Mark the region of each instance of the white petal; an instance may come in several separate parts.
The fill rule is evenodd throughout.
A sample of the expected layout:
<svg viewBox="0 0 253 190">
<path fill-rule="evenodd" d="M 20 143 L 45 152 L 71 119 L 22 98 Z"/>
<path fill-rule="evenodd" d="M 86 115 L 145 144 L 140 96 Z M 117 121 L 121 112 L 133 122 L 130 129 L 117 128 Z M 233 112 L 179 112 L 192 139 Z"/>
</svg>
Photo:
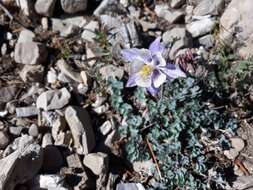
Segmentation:
<svg viewBox="0 0 253 190">
<path fill-rule="evenodd" d="M 138 61 L 137 59 L 133 61 L 130 65 L 130 75 L 134 74 L 140 71 L 145 63 L 143 61 L 139 60 Z"/>
<path fill-rule="evenodd" d="M 151 75 L 144 77 L 140 74 L 138 74 L 138 77 L 135 82 L 136 82 L 137 86 L 144 87 L 146 88 L 151 86 L 152 82 L 151 77 Z"/>
<path fill-rule="evenodd" d="M 176 68 L 174 69 L 170 69 L 172 70 L 165 68 L 160 68 L 160 71 L 161 69 L 163 73 L 164 73 L 169 77 L 174 79 L 180 77 L 186 77 L 186 74 L 180 69 L 178 65 L 175 65 Z"/>
<path fill-rule="evenodd" d="M 161 86 L 165 81 L 166 83 L 167 76 L 163 73 L 161 71 L 157 70 L 156 72 L 157 72 L 154 77 L 153 80 L 154 87 L 157 88 Z"/>
</svg>

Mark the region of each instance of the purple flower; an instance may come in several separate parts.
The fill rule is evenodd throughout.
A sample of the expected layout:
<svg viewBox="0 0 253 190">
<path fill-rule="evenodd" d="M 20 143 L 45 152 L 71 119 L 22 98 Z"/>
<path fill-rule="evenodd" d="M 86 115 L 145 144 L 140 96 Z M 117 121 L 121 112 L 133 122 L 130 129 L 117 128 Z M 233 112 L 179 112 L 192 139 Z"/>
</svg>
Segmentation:
<svg viewBox="0 0 253 190">
<path fill-rule="evenodd" d="M 131 87 L 136 86 L 144 87 L 154 96 L 159 90 L 161 85 L 168 80 L 172 80 L 179 77 L 186 77 L 185 73 L 180 69 L 178 65 L 171 64 L 167 63 L 162 55 L 166 48 L 160 43 L 161 39 L 159 36 L 155 41 L 151 43 L 149 49 L 139 49 L 135 48 L 127 49 L 122 50 L 122 55 L 125 60 L 131 62 L 130 69 L 130 74 L 129 79 L 127 83 L 127 87 Z"/>
</svg>

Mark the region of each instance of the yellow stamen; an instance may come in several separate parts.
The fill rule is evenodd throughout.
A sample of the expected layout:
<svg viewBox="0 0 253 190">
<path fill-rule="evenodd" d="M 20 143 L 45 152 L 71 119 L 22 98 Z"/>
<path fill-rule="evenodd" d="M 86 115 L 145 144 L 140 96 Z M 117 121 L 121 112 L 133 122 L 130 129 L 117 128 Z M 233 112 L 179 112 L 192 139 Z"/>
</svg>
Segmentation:
<svg viewBox="0 0 253 190">
<path fill-rule="evenodd" d="M 153 69 L 153 67 L 149 65 L 145 65 L 147 64 L 143 65 L 140 71 L 140 75 L 143 77 L 147 77 L 148 76 L 152 73 Z"/>
</svg>

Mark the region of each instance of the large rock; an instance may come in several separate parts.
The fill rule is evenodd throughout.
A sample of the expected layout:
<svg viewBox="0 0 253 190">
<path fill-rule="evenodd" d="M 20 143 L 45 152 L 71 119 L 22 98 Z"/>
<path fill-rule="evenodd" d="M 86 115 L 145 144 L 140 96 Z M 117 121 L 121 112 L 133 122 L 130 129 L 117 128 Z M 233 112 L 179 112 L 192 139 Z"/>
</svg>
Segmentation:
<svg viewBox="0 0 253 190">
<path fill-rule="evenodd" d="M 90 169 L 95 175 L 105 174 L 107 172 L 109 163 L 109 159 L 107 155 L 107 154 L 100 152 L 96 153 L 91 153 L 85 156 L 83 161 L 84 165 Z"/>
<path fill-rule="evenodd" d="M 78 154 L 88 154 L 95 146 L 95 136 L 93 130 L 88 112 L 83 108 L 74 106 L 69 106 L 65 111 L 65 117 L 68 124 L 70 128 L 74 141 L 74 146 Z"/>
<path fill-rule="evenodd" d="M 39 171 L 41 167 L 43 159 L 43 152 L 40 146 L 36 144 L 30 144 L 21 148 L 20 148 L 11 154 L 4 158 L 0 160 L 0 169 L 1 167 L 0 176 L 1 176 L 0 181 L 0 189 L 5 190 L 13 190 L 17 184 L 21 184 L 26 182 L 34 177 Z"/>
<path fill-rule="evenodd" d="M 207 15 L 209 14 L 214 15 L 218 15 L 221 11 L 225 4 L 225 0 L 202 0 L 195 8 L 193 12 L 194 15 L 201 16 Z"/>
<path fill-rule="evenodd" d="M 46 60 L 47 56 L 47 51 L 46 47 L 42 44 L 41 43 L 29 42 L 22 42 L 16 44 L 14 54 L 14 58 L 17 63 L 28 64 L 32 65 L 37 64 L 43 63 Z"/>
<path fill-rule="evenodd" d="M 63 9 L 66 13 L 74 13 L 86 10 L 87 6 L 87 0 L 61 0 L 61 5 Z"/>
<path fill-rule="evenodd" d="M 253 17 L 253 13 L 252 9 L 253 5 L 253 1 L 251 0 L 232 0 L 226 9 L 222 16 L 220 20 L 220 38 L 226 42 L 228 44 L 230 44 L 234 42 L 240 42 L 237 44 L 241 44 L 244 43 L 243 45 L 239 46 L 238 51 L 241 56 L 245 58 L 247 58 L 253 55 L 253 50 L 252 52 L 253 44 L 253 27 L 252 23 Z"/>
<path fill-rule="evenodd" d="M 59 90 L 49 90 L 47 91 L 42 93 L 37 99 L 36 104 L 37 108 L 41 108 L 48 111 L 48 110 L 59 109 L 63 107 L 69 103 L 71 96 L 71 95 L 67 89 L 65 88 L 63 88 Z"/>
<path fill-rule="evenodd" d="M 155 13 L 156 13 L 158 17 L 164 18 L 166 20 L 170 23 L 171 23 L 171 24 L 176 22 L 184 16 L 184 12 L 177 10 L 173 10 L 175 11 L 169 10 L 169 9 L 168 5 L 162 4 L 160 5 L 156 5 L 155 9 Z"/>
<path fill-rule="evenodd" d="M 54 8 L 55 6 L 56 0 L 37 0 L 35 4 L 35 9 L 37 13 L 44 16 L 48 16 L 49 17 L 53 15 Z"/>
<path fill-rule="evenodd" d="M 33 42 L 34 38 L 35 38 L 35 34 L 31 31 L 26 29 L 23 29 L 19 34 L 19 35 L 17 43 L 20 43 Z"/>
</svg>

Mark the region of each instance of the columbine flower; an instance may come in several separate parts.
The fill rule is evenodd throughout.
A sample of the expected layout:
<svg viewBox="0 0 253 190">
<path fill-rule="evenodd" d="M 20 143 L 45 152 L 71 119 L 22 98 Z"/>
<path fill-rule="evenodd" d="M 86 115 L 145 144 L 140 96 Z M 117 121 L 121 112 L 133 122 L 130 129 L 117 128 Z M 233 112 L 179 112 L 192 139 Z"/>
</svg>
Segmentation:
<svg viewBox="0 0 253 190">
<path fill-rule="evenodd" d="M 176 65 L 167 63 L 162 55 L 166 48 L 160 43 L 161 38 L 159 36 L 155 41 L 151 43 L 149 49 L 139 49 L 135 48 L 127 49 L 122 50 L 123 58 L 127 61 L 131 62 L 130 69 L 130 75 L 129 79 L 127 83 L 127 87 L 131 87 L 136 86 L 145 87 L 153 96 L 158 92 L 161 85 L 168 80 L 172 80 L 179 77 L 185 77 L 185 73 Z"/>
</svg>

